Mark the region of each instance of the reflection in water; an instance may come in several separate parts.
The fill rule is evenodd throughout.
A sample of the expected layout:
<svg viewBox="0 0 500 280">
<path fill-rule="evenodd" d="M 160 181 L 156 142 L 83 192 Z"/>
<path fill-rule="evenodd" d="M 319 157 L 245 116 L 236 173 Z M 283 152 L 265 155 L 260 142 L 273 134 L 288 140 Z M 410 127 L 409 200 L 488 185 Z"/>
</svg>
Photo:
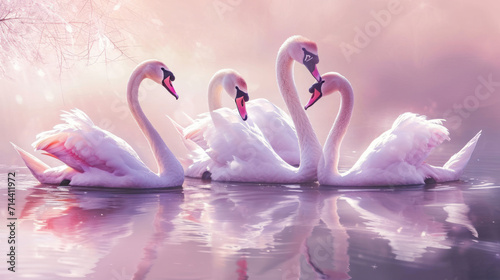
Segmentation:
<svg viewBox="0 0 500 280">
<path fill-rule="evenodd" d="M 105 190 L 37 185 L 18 189 L 18 204 L 21 208 L 18 233 L 20 244 L 18 254 L 23 259 L 16 276 L 44 279 L 213 279 L 365 279 L 462 279 L 499 279 L 500 245 L 500 207 L 497 202 L 500 192 L 499 186 L 459 183 L 424 188 L 420 186 L 397 189 L 348 189 L 319 187 L 315 185 L 263 185 L 211 183 L 188 179 L 182 189 L 146 191 Z M 11 276 L 0 270 L 0 277 Z"/>
<path fill-rule="evenodd" d="M 389 242 L 391 253 L 395 255 L 395 259 L 409 262 L 413 262 L 422 256 L 430 248 L 450 249 L 442 243 L 446 238 L 444 225 L 427 214 L 425 205 L 436 202 L 433 200 L 429 200 L 423 196 L 421 191 L 416 192 L 400 191 L 387 196 L 386 192 L 364 192 L 360 194 L 350 195 L 344 196 L 344 200 L 366 220 L 365 225 L 368 230 L 372 231 Z"/>
<path fill-rule="evenodd" d="M 117 240 L 131 234 L 131 218 L 138 212 L 121 198 L 116 200 L 111 197 L 97 197 L 92 193 L 80 196 L 72 192 L 54 190 L 50 188 L 36 188 L 31 191 L 21 215 L 21 223 L 29 221 L 33 223 L 35 236 L 34 240 L 35 246 L 32 250 L 33 254 L 41 258 L 51 267 L 57 267 L 57 263 L 63 263 L 63 269 L 57 271 L 57 276 L 82 277 L 92 271 L 98 261 L 116 244 Z M 121 213 L 125 214 L 120 218 L 115 217 Z"/>
<path fill-rule="evenodd" d="M 326 192 L 323 197 L 322 206 L 320 213 L 320 223 L 324 224 L 326 228 L 326 234 L 319 235 L 314 238 L 309 238 L 307 248 L 307 262 L 322 279 L 350 279 L 349 273 L 349 262 L 350 258 L 348 254 L 348 241 L 349 237 L 345 228 L 340 222 L 340 218 L 338 212 L 338 201 L 340 194 L 333 192 Z M 311 275 L 307 275 L 307 267 L 301 273 L 302 279 L 316 279 Z"/>
<path fill-rule="evenodd" d="M 170 234 L 175 228 L 175 222 L 177 217 L 181 210 L 181 205 L 183 201 L 183 193 L 179 191 L 173 191 L 175 192 L 170 192 L 159 195 L 158 204 L 153 223 L 153 232 L 148 242 L 143 249 L 144 253 L 138 265 L 135 273 L 133 279 L 144 279 L 154 264 L 154 262 L 157 258 L 158 253 L 157 251 L 165 240 L 169 238 Z"/>
<path fill-rule="evenodd" d="M 491 196 L 487 193 L 475 193 L 461 198 L 469 205 L 465 205 L 467 211 L 462 211 L 464 219 L 468 219 L 469 223 L 463 223 L 457 222 L 448 233 L 449 241 L 453 247 L 448 253 L 452 266 L 457 269 L 453 272 L 454 279 L 500 279 L 500 225 L 499 221 L 500 207 L 498 203 L 498 191 L 495 195 Z"/>
<path fill-rule="evenodd" d="M 424 190 L 400 190 L 389 194 L 385 191 L 347 193 L 343 198 L 364 220 L 362 229 L 376 233 L 376 238 L 381 238 L 388 241 L 389 251 L 378 251 L 375 258 L 383 257 L 382 261 L 389 262 L 393 265 L 394 259 L 408 262 L 402 265 L 411 271 L 417 269 L 417 275 L 395 269 L 381 275 L 395 279 L 419 279 L 424 275 L 428 275 L 432 278 L 441 279 L 498 279 L 500 275 L 499 265 L 500 261 L 498 237 L 499 227 L 494 224 L 500 213 L 497 206 L 496 215 L 488 215 L 484 213 L 480 213 L 473 207 L 465 203 L 464 192 L 458 187 L 441 185 L 434 189 Z M 373 259 L 362 257 L 355 261 L 381 263 Z M 492 240 L 496 243 L 486 242 L 485 237 L 492 234 L 496 235 Z M 482 205 L 487 199 L 483 198 L 474 201 Z M 478 225 L 488 224 L 484 231 L 479 229 Z M 371 267 L 376 269 L 380 266 L 389 266 L 385 263 L 381 265 L 375 264 Z M 478 223 L 474 218 L 479 216 L 484 222 Z M 492 213 L 493 206 L 485 206 Z M 359 225 L 351 230 L 359 231 Z M 377 250 L 371 248 L 364 253 Z M 497 187 L 496 195 L 498 199 L 499 192 Z M 349 246 L 356 247 L 353 241 Z"/>
<path fill-rule="evenodd" d="M 279 270 L 286 271 L 297 265 L 305 241 L 317 222 L 318 216 L 317 206 L 318 192 L 314 190 L 305 192 L 298 186 L 288 188 L 283 186 L 267 186 L 235 185 L 212 182 L 204 208 L 201 223 L 205 226 L 205 230 L 210 233 L 207 239 L 207 245 L 211 248 L 213 272 L 212 279 L 233 279 L 249 277 L 249 269 L 255 277 L 264 277 L 268 274 L 272 274 Z"/>
<path fill-rule="evenodd" d="M 33 240 L 34 246 L 32 252 L 39 258 L 44 258 L 48 267 L 57 267 L 59 271 L 54 271 L 58 276 L 69 277 L 84 277 L 93 272 L 98 262 L 111 251 L 121 239 L 131 236 L 134 232 L 133 218 L 146 214 L 151 207 L 157 206 L 156 228 L 161 227 L 156 233 L 155 240 L 167 234 L 172 226 L 168 226 L 173 216 L 182 201 L 182 193 L 178 191 L 157 194 L 151 193 L 139 193 L 89 189 L 77 188 L 65 188 L 40 185 L 31 189 L 26 199 L 26 203 L 20 216 L 21 223 L 32 222 L 34 237 L 40 240 Z M 143 261 L 138 265 L 138 274 L 144 273 L 152 261 L 150 251 L 146 246 Z M 162 227 L 160 220 L 166 221 L 167 226 Z M 164 212 L 169 213 L 162 217 Z M 60 266 L 61 262 L 66 265 Z M 164 211 L 165 207 L 169 211 Z"/>
</svg>

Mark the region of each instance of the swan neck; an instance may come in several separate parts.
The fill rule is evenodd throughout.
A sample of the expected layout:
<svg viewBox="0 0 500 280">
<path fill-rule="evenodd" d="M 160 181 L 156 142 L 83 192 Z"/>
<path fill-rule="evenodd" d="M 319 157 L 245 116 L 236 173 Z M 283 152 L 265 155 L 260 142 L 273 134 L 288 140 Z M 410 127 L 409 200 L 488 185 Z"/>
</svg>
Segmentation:
<svg viewBox="0 0 500 280">
<path fill-rule="evenodd" d="M 339 111 L 325 143 L 323 153 L 322 161 L 321 159 L 319 174 L 334 174 L 334 176 L 340 176 L 338 169 L 338 164 L 340 156 L 340 147 L 351 119 L 354 101 L 353 90 L 349 82 L 343 77 L 339 77 L 338 84 L 338 90 L 341 96 L 341 103 Z"/>
<path fill-rule="evenodd" d="M 157 131 L 145 115 L 138 101 L 138 91 L 140 84 L 146 77 L 145 72 L 143 67 L 139 66 L 132 74 L 129 80 L 127 91 L 127 99 L 129 107 L 133 116 L 148 142 L 156 160 L 158 168 L 158 175 L 162 176 L 168 176 L 179 173 L 179 167 L 182 171 L 182 167 L 175 157 L 166 145 Z"/>
<path fill-rule="evenodd" d="M 293 78 L 293 67 L 294 61 L 288 52 L 288 45 L 284 45 L 279 51 L 277 61 L 277 77 L 279 89 L 291 116 L 297 131 L 300 151 L 300 164 L 298 172 L 298 177 L 317 178 L 317 165 L 321 156 L 321 146 L 318 140 L 311 124 L 301 103 Z"/>
<path fill-rule="evenodd" d="M 222 81 L 223 83 L 224 73 L 216 73 L 211 79 L 209 83 L 208 94 L 208 99 L 209 111 L 211 112 L 218 109 L 222 107 L 221 99 L 221 95 L 223 90 Z"/>
</svg>

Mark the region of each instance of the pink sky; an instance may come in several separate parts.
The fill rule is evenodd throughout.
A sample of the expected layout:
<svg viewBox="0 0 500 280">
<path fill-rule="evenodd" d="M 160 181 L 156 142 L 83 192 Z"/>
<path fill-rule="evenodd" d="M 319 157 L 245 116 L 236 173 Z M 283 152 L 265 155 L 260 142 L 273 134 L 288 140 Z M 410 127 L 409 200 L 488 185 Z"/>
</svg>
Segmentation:
<svg viewBox="0 0 500 280">
<path fill-rule="evenodd" d="M 483 1 L 479 4 L 468 1 L 372 1 L 360 3 L 356 1 L 265 1 L 231 0 L 201 1 L 195 5 L 192 1 L 130 1 L 110 1 L 110 18 L 119 19 L 112 23 L 126 31 L 120 43 L 127 56 L 114 61 L 87 65 L 86 61 L 78 62 L 68 69 L 59 70 L 47 51 L 46 64 L 35 64 L 19 60 L 16 69 L 10 68 L 5 77 L 0 77 L 3 141 L 0 150 L 7 159 L 6 164 L 23 164 L 7 141 L 11 141 L 28 150 L 37 133 L 49 129 L 59 122 L 60 111 L 78 108 L 84 111 L 99 125 L 110 130 L 130 143 L 148 165 L 155 167 L 146 141 L 126 108 L 125 90 L 128 76 L 136 64 L 145 59 L 156 58 L 165 62 L 176 75 L 174 85 L 181 98 L 177 102 L 156 85 L 147 82 L 142 88 L 142 106 L 167 143 L 177 155 L 181 155 L 181 144 L 165 115 L 169 115 L 182 124 L 184 112 L 193 117 L 207 110 L 207 84 L 213 73 L 222 68 L 233 68 L 242 74 L 248 83 L 250 99 L 264 97 L 285 109 L 275 81 L 275 56 L 282 42 L 291 35 L 300 34 L 318 43 L 320 61 L 318 68 L 321 72 L 338 71 L 350 80 L 355 90 L 354 116 L 345 142 L 344 151 L 363 151 L 370 141 L 389 127 L 399 114 L 408 111 L 426 115 L 431 118 L 447 118 L 453 144 L 461 146 L 479 130 L 484 130 L 478 150 L 498 150 L 500 121 L 500 24 L 497 12 L 500 8 L 498 1 Z M 323 98 L 307 112 L 322 143 L 325 139 L 339 106 L 339 97 Z M 314 80 L 303 66 L 295 66 L 296 85 L 304 104 L 309 97 L 307 90 Z M 233 102 L 227 97 L 223 104 L 231 107 Z M 347 56 L 346 47 L 356 51 Z"/>
</svg>

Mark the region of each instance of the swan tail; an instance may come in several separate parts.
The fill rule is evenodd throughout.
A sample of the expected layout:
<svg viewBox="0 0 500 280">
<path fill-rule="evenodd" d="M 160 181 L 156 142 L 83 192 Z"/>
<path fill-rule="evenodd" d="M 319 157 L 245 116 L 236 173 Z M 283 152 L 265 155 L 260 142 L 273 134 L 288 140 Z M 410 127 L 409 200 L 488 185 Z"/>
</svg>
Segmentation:
<svg viewBox="0 0 500 280">
<path fill-rule="evenodd" d="M 174 120 L 169 116 L 167 114 L 167 117 L 171 122 L 178 132 L 183 139 L 183 133 L 184 127 L 183 127 Z"/>
<path fill-rule="evenodd" d="M 184 128 L 172 119 L 173 118 L 168 117 L 178 132 L 180 136 L 182 139 L 184 145 L 188 150 L 192 152 L 197 150 L 200 149 L 199 145 L 198 145 L 193 141 L 187 138 L 189 137 L 185 136 L 184 135 Z"/>
<path fill-rule="evenodd" d="M 200 145 L 196 142 L 189 138 L 191 136 L 197 132 L 199 132 L 199 129 L 194 132 L 192 131 L 185 135 L 184 132 L 185 128 L 180 125 L 175 121 L 171 117 L 167 116 L 171 122 L 178 132 L 182 140 L 184 145 L 187 150 L 187 156 L 178 159 L 184 167 L 185 172 L 185 176 L 189 177 L 198 178 L 204 178 L 207 176 L 211 176 L 210 169 L 211 162 L 210 157 Z"/>
<path fill-rule="evenodd" d="M 30 171 L 36 179 L 42 183 L 43 173 L 51 167 L 49 166 L 34 156 L 19 147 L 13 143 L 11 143 L 15 149 L 21 157 Z"/>
<path fill-rule="evenodd" d="M 189 139 L 187 139 L 184 135 L 184 128 L 180 125 L 174 120 L 171 117 L 167 116 L 173 125 L 176 129 L 185 147 L 188 151 L 188 153 L 187 157 L 180 158 L 179 160 L 185 169 L 188 169 L 194 162 L 196 158 L 200 158 L 201 157 L 206 156 L 206 154 L 204 150 L 197 144 L 193 141 Z M 194 176 L 189 176 L 192 177 L 196 177 Z"/>
<path fill-rule="evenodd" d="M 460 151 L 455 154 L 445 163 L 443 167 L 446 169 L 450 169 L 455 171 L 459 176 L 467 164 L 475 148 L 482 131 L 479 131 Z"/>
<path fill-rule="evenodd" d="M 195 122 L 196 121 L 187 114 L 188 113 L 183 112 L 182 113 L 185 118 L 185 119 L 189 121 L 189 124 L 191 124 Z"/>
</svg>

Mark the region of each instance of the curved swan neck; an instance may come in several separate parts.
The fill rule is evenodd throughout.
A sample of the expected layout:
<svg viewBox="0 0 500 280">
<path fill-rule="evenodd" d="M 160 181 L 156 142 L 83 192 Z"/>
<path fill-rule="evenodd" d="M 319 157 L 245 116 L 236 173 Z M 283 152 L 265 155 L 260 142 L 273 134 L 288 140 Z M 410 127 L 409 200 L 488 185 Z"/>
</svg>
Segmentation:
<svg viewBox="0 0 500 280">
<path fill-rule="evenodd" d="M 157 131 L 145 115 L 138 101 L 138 90 L 141 82 L 146 78 L 144 65 L 140 65 L 133 72 L 129 80 L 127 90 L 127 96 L 128 104 L 133 116 L 147 140 L 158 164 L 158 172 L 160 176 L 168 176 L 171 174 L 179 174 L 179 169 L 182 170 L 182 167 L 178 161 L 166 145 Z"/>
<path fill-rule="evenodd" d="M 293 77 L 293 63 L 294 61 L 288 52 L 288 48 L 291 42 L 281 47 L 278 53 L 277 63 L 276 67 L 277 71 L 277 77 L 279 89 L 297 130 L 300 152 L 300 164 L 298 174 L 301 176 L 312 176 L 316 179 L 317 165 L 321 156 L 321 146 L 318 140 L 310 122 L 300 102 L 300 98 L 296 89 Z"/>
<path fill-rule="evenodd" d="M 348 127 L 352 114 L 354 99 L 352 87 L 347 79 L 342 76 L 337 75 L 335 83 L 338 87 L 333 90 L 339 90 L 341 97 L 341 105 L 335 121 L 330 131 L 324 146 L 322 159 L 320 162 L 319 172 L 320 176 L 332 173 L 336 176 L 340 176 L 338 169 L 339 155 L 340 146 Z"/>
<path fill-rule="evenodd" d="M 221 94 L 223 90 L 222 81 L 223 83 L 224 76 L 227 74 L 224 72 L 217 72 L 211 79 L 209 83 L 208 94 L 208 99 L 209 111 L 211 112 L 218 109 L 222 107 L 221 98 Z"/>
</svg>

